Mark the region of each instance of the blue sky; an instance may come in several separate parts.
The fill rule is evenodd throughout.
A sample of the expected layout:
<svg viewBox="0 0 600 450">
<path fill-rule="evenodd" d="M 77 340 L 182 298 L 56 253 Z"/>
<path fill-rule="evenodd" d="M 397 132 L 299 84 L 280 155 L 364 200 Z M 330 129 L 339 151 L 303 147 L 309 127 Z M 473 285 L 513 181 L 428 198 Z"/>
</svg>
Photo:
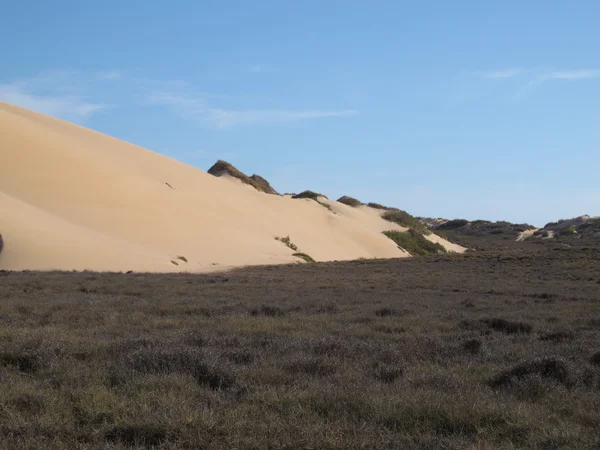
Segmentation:
<svg viewBox="0 0 600 450">
<path fill-rule="evenodd" d="M 600 52 L 600 2 L 506 1 L 502 2 L 304 1 L 67 1 L 0 0 L 3 21 L 0 33 L 0 100 L 56 116 L 162 153 L 206 170 L 217 158 L 226 159 L 245 172 L 264 175 L 280 192 L 319 191 L 334 199 L 344 194 L 402 208 L 416 215 L 512 220 L 540 225 L 558 218 L 600 213 Z"/>
</svg>

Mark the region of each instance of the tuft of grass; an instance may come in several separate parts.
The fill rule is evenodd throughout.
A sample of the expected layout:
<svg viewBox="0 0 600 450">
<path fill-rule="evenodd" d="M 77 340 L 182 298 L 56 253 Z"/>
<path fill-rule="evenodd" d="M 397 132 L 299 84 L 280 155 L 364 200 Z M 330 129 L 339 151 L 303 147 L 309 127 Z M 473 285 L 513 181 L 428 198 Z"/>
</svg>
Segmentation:
<svg viewBox="0 0 600 450">
<path fill-rule="evenodd" d="M 314 377 L 324 377 L 332 375 L 336 372 L 336 368 L 332 365 L 326 362 L 324 358 L 318 357 L 307 357 L 303 358 L 299 358 L 286 366 L 287 371 L 293 374 L 299 374 L 308 375 Z"/>
<path fill-rule="evenodd" d="M 574 333 L 570 331 L 557 331 L 555 332 L 545 333 L 538 338 L 542 341 L 559 342 L 569 341 L 574 338 Z"/>
<path fill-rule="evenodd" d="M 538 358 L 518 364 L 511 368 L 501 372 L 492 378 L 488 383 L 494 388 L 504 388 L 509 387 L 526 379 L 533 376 L 538 377 L 542 379 L 556 382 L 566 386 L 571 386 L 572 382 L 569 369 L 567 365 L 564 361 L 551 357 Z"/>
<path fill-rule="evenodd" d="M 353 207 L 357 207 L 362 205 L 362 201 L 361 203 L 358 199 L 348 196 L 341 196 L 337 201 L 346 205 Z"/>
<path fill-rule="evenodd" d="M 382 233 L 392 240 L 401 248 L 413 255 L 425 255 L 442 253 L 446 253 L 445 249 L 441 244 L 432 242 L 428 240 L 416 230 L 411 229 L 405 232 L 394 230 L 386 231 Z"/>
<path fill-rule="evenodd" d="M 253 309 L 251 312 L 251 316 L 256 316 L 261 315 L 269 317 L 281 317 L 285 315 L 285 312 L 280 308 L 276 306 L 270 305 L 261 305 L 261 307 L 257 309 Z"/>
<path fill-rule="evenodd" d="M 125 355 L 124 365 L 136 372 L 147 374 L 182 374 L 191 376 L 198 384 L 207 386 L 214 390 L 230 389 L 235 385 L 235 375 L 231 372 L 211 361 L 197 348 L 151 346 L 133 351 Z"/>
<path fill-rule="evenodd" d="M 387 384 L 392 383 L 402 376 L 404 374 L 404 370 L 399 366 L 395 364 L 388 364 L 379 362 L 373 363 L 373 377 L 377 380 Z"/>
<path fill-rule="evenodd" d="M 499 331 L 505 334 L 511 334 L 522 333 L 527 334 L 531 333 L 533 328 L 530 324 L 523 322 L 518 322 L 510 321 L 500 318 L 493 318 L 489 319 L 482 319 L 481 322 L 486 323 L 492 330 Z"/>
<path fill-rule="evenodd" d="M 4 245 L 4 240 L 3 242 L 2 234 L 0 234 L 0 253 L 2 252 Z"/>
<path fill-rule="evenodd" d="M 395 316 L 399 314 L 394 310 L 390 308 L 382 308 L 375 311 L 375 315 L 379 317 L 386 317 Z"/>
<path fill-rule="evenodd" d="M 19 351 L 8 351 L 0 353 L 0 366 L 7 367 L 13 367 L 25 374 L 34 374 L 38 372 L 42 365 L 42 359 L 39 353 L 27 350 L 21 350 Z"/>
<path fill-rule="evenodd" d="M 299 252 L 297 252 L 292 255 L 299 258 L 300 258 L 304 260 L 308 263 L 315 263 L 316 261 L 309 255 L 305 253 Z"/>
<path fill-rule="evenodd" d="M 285 236 L 287 237 L 275 237 L 275 240 L 277 240 L 283 243 L 289 248 L 294 251 L 298 251 L 298 247 L 292 242 L 289 236 Z"/>
<path fill-rule="evenodd" d="M 416 218 L 405 211 L 401 210 L 389 210 L 382 214 L 382 218 L 386 220 L 397 224 L 401 226 L 406 227 L 418 231 L 423 234 L 427 235 L 431 234 L 431 230 L 422 223 Z"/>
<path fill-rule="evenodd" d="M 469 339 L 463 343 L 463 348 L 468 352 L 474 355 L 480 353 L 483 345 L 481 340 L 479 339 Z"/>
<path fill-rule="evenodd" d="M 127 447 L 137 447 L 154 448 L 161 445 L 171 437 L 174 434 L 163 425 L 159 424 L 137 424 L 135 425 L 120 425 L 110 428 L 104 435 L 106 441 L 113 444 L 121 444 Z"/>
</svg>

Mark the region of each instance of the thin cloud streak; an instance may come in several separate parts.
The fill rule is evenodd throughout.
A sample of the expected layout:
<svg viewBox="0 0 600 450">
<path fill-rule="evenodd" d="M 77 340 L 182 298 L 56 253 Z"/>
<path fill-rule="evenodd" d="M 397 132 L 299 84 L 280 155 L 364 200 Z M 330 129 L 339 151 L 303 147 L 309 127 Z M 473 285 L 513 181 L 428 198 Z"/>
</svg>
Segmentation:
<svg viewBox="0 0 600 450">
<path fill-rule="evenodd" d="M 306 120 L 324 118 L 353 116 L 360 113 L 356 110 L 340 110 L 336 111 L 324 110 L 258 109 L 227 109 L 212 107 L 206 100 L 173 93 L 153 93 L 147 99 L 149 103 L 153 104 L 169 106 L 183 118 L 195 121 L 203 125 L 220 129 L 229 129 L 237 126 L 248 125 L 272 125 L 296 122 Z"/>
<path fill-rule="evenodd" d="M 600 69 L 593 69 L 591 70 L 576 70 L 556 71 L 545 74 L 542 76 L 543 80 L 568 80 L 572 81 L 577 80 L 600 78 Z"/>
<path fill-rule="evenodd" d="M 502 79 L 511 78 L 515 77 L 523 72 L 523 69 L 519 68 L 508 68 L 503 70 L 491 71 L 486 71 L 476 72 L 483 77 L 489 79 Z"/>
<path fill-rule="evenodd" d="M 39 94 L 29 91 L 26 86 L 20 83 L 13 83 L 9 84 L 0 84 L 0 101 L 8 103 L 48 115 L 66 120 L 76 121 L 75 122 L 87 119 L 93 115 L 110 107 L 109 105 L 88 102 L 79 96 L 70 94 L 62 96 Z"/>
</svg>

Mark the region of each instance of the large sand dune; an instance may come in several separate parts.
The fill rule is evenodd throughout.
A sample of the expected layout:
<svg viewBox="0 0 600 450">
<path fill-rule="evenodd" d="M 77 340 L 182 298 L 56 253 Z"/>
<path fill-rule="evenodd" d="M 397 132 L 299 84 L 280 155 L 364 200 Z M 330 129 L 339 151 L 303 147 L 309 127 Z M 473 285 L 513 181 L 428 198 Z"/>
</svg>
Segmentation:
<svg viewBox="0 0 600 450">
<path fill-rule="evenodd" d="M 399 257 L 408 256 L 380 231 L 401 228 L 380 218 L 379 211 L 366 207 L 353 208 L 337 202 L 328 201 L 331 211 L 311 199 L 299 200 L 258 192 L 245 185 L 220 178 L 145 149 L 66 122 L 0 102 L 0 231 L 4 240 L 4 248 L 0 256 L 0 269 L 147 271 L 208 271 L 243 265 L 299 262 L 292 250 L 273 238 L 287 235 L 300 249 L 318 261 L 343 260 L 364 257 Z"/>
</svg>

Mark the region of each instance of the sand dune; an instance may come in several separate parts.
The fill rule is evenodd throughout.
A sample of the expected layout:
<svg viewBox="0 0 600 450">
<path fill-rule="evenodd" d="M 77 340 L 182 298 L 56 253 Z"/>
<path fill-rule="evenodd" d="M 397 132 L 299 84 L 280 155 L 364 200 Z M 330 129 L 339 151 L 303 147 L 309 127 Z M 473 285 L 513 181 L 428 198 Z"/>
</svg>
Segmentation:
<svg viewBox="0 0 600 450">
<path fill-rule="evenodd" d="M 300 200 L 262 193 L 232 180 L 220 178 L 148 150 L 66 122 L 0 102 L 0 232 L 4 239 L 4 249 L 0 255 L 0 269 L 29 269 L 171 271 L 207 271 L 242 265 L 299 262 L 293 251 L 273 238 L 288 235 L 295 245 L 318 261 L 343 260 L 364 257 L 402 257 L 408 255 L 382 234 L 383 230 L 401 228 L 382 219 L 379 211 L 366 207 L 354 208 L 324 199 L 330 210 L 310 199 Z"/>
</svg>

